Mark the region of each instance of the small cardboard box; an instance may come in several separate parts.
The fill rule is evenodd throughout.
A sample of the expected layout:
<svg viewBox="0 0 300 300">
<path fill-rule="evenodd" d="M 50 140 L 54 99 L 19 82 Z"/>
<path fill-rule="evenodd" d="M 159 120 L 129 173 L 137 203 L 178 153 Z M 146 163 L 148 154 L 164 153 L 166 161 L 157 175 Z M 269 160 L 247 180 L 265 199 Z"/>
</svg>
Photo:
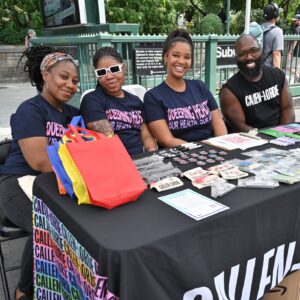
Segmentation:
<svg viewBox="0 0 300 300">
<path fill-rule="evenodd" d="M 285 277 L 283 281 L 275 286 L 273 289 L 266 293 L 265 294 L 263 300 L 300 300 L 300 270 L 298 270 Z"/>
</svg>

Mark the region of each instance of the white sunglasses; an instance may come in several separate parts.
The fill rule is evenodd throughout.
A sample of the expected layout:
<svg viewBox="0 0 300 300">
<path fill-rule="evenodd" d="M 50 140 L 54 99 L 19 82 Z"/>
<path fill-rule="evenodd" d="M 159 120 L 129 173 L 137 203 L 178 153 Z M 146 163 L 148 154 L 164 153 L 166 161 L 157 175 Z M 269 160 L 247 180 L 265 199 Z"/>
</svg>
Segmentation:
<svg viewBox="0 0 300 300">
<path fill-rule="evenodd" d="M 101 77 L 106 76 L 108 71 L 113 74 L 122 72 L 123 63 L 120 64 L 111 66 L 107 68 L 95 69 L 95 74 L 97 78 Z"/>
</svg>

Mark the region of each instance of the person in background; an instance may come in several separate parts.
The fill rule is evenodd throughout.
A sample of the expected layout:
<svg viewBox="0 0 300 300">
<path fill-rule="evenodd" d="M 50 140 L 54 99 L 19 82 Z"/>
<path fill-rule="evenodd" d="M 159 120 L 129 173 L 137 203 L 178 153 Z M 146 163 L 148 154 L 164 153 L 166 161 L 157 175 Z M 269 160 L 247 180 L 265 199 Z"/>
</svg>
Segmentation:
<svg viewBox="0 0 300 300">
<path fill-rule="evenodd" d="M 264 33 L 263 52 L 263 61 L 266 66 L 281 68 L 281 64 L 282 52 L 284 49 L 284 42 L 283 33 L 282 29 L 275 25 L 278 20 L 279 20 L 279 16 L 282 11 L 282 9 L 278 7 L 276 3 L 271 2 L 264 8 L 263 15 L 265 22 L 261 25 L 263 29 Z"/>
<path fill-rule="evenodd" d="M 237 40 L 235 44 L 236 61 L 239 71 L 235 74 L 222 86 L 219 96 L 221 109 L 226 122 L 231 132 L 247 132 L 254 128 L 262 128 L 291 123 L 295 121 L 292 98 L 284 72 L 280 69 L 266 66 L 262 64 L 262 51 L 256 38 L 247 34 L 243 34 Z"/>
<path fill-rule="evenodd" d="M 20 278 L 14 295 L 17 300 L 33 299 L 33 250 L 32 227 L 32 203 L 18 184 L 18 178 L 27 175 L 35 175 L 52 171 L 52 166 L 47 154 L 47 146 L 62 138 L 65 132 L 67 125 L 71 121 L 72 117 L 79 114 L 79 109 L 66 104 L 76 92 L 79 79 L 76 63 L 70 55 L 64 53 L 45 46 L 27 48 L 23 54 L 27 59 L 25 63 L 24 70 L 28 72 L 32 84 L 36 85 L 39 94 L 21 103 L 14 114 L 12 114 L 10 122 L 13 141 L 10 153 L 4 164 L 0 166 L 0 204 L 5 216 L 18 226 L 30 234 L 23 252 Z"/>
<path fill-rule="evenodd" d="M 153 151 L 157 149 L 156 143 L 151 135 L 145 122 L 143 102 L 136 96 L 122 89 L 125 79 L 125 65 L 121 56 L 113 47 L 104 47 L 97 50 L 93 58 L 93 63 L 97 80 L 97 85 L 95 90 L 85 95 L 82 100 L 80 110 L 86 125 L 90 129 L 104 134 L 108 136 L 118 135 L 130 155 L 138 154 L 144 151 Z"/>
<path fill-rule="evenodd" d="M 298 82 L 300 77 L 299 72 L 300 74 L 299 66 L 300 68 L 300 42 L 298 41 L 292 41 L 290 45 L 288 53 L 288 58 L 287 56 L 288 62 L 287 71 L 291 71 L 295 75 L 294 82 Z M 296 14 L 294 18 L 293 18 L 295 26 L 294 33 L 296 35 L 300 35 L 300 14 Z"/>
<path fill-rule="evenodd" d="M 26 49 L 32 46 L 31 42 L 30 41 L 37 36 L 36 35 L 36 34 L 34 30 L 33 29 L 29 29 L 25 38 L 25 43 L 24 41 L 25 49 Z"/>
<path fill-rule="evenodd" d="M 156 87 L 146 92 L 144 99 L 146 117 L 150 131 L 161 147 L 175 147 L 183 143 L 203 140 L 215 136 L 223 135 L 227 133 L 226 127 L 222 118 L 216 102 L 213 96 L 203 82 L 199 80 L 188 80 L 183 78 L 193 66 L 193 44 L 188 32 L 182 29 L 177 29 L 169 34 L 165 42 L 163 50 L 163 58 L 167 71 L 166 80 Z"/>
</svg>

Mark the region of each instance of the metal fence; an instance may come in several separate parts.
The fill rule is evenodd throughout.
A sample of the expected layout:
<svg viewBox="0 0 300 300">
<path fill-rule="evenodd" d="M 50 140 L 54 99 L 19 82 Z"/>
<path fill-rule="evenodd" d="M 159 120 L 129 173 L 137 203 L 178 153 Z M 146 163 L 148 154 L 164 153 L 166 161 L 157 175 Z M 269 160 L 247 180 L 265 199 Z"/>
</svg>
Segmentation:
<svg viewBox="0 0 300 300">
<path fill-rule="evenodd" d="M 157 85 L 164 80 L 166 74 L 154 75 L 137 75 L 135 71 L 135 63 L 134 50 L 141 46 L 148 47 L 162 47 L 164 41 L 166 37 L 165 35 L 119 35 L 104 33 L 97 34 L 73 35 L 45 37 L 39 37 L 31 41 L 36 45 L 43 44 L 69 48 L 71 54 L 75 56 L 79 60 L 80 80 L 80 91 L 81 93 L 88 89 L 94 88 L 96 83 L 92 62 L 94 53 L 99 47 L 108 46 L 114 46 L 122 55 L 127 67 L 126 72 L 126 84 L 140 84 L 144 86 L 148 89 Z M 221 43 L 229 43 L 233 44 L 238 36 L 222 36 L 212 35 L 206 36 L 194 35 L 192 38 L 194 45 L 194 68 L 186 75 L 190 78 L 200 79 L 204 81 L 213 94 L 217 96 L 220 88 L 225 81 L 237 71 L 236 64 L 223 65 L 221 66 L 217 65 L 217 45 Z M 295 40 L 300 41 L 300 35 L 284 35 L 285 49 L 283 52 L 282 69 L 284 70 L 294 96 L 300 96 L 300 84 L 297 74 L 300 71 L 300 58 L 293 57 L 291 62 L 287 60 L 288 49 L 291 42 Z M 299 66 L 295 68 L 295 63 Z"/>
</svg>

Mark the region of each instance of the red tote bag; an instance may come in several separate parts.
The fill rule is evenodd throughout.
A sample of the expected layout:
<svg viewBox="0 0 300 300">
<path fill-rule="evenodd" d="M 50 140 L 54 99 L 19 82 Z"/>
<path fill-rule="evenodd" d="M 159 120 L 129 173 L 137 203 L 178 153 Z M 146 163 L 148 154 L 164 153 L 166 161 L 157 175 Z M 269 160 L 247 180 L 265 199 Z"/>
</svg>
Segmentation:
<svg viewBox="0 0 300 300">
<path fill-rule="evenodd" d="M 147 187 L 127 151 L 117 135 L 108 138 L 104 135 L 96 132 L 68 125 L 69 129 L 66 133 L 67 137 L 74 141 L 71 143 L 66 143 L 66 146 L 84 181 L 88 190 L 92 204 L 110 209 L 129 202 L 137 200 L 140 195 L 144 192 Z"/>
</svg>

